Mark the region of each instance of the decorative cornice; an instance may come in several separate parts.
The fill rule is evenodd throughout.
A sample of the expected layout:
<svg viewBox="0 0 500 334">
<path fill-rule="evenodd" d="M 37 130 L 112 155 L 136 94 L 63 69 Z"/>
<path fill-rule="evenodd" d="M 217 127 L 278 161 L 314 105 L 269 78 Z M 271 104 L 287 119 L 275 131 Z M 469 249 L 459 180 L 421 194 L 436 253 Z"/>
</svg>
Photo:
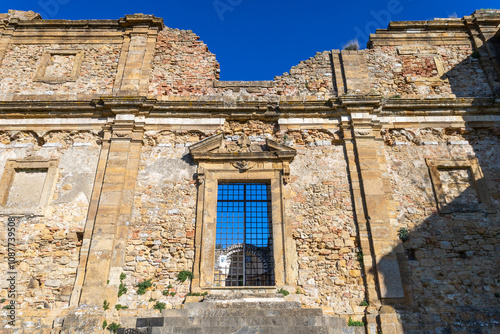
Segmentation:
<svg viewBox="0 0 500 334">
<path fill-rule="evenodd" d="M 229 162 L 241 170 L 247 170 L 254 167 L 249 161 L 256 161 L 271 162 L 273 161 L 288 162 L 292 161 L 296 154 L 296 150 L 287 146 L 270 139 L 266 139 L 265 143 L 259 151 L 255 150 L 253 151 L 248 147 L 258 144 L 248 142 L 248 145 L 242 143 L 241 145 L 246 147 L 235 151 L 227 150 L 227 144 L 224 140 L 223 134 L 218 134 L 203 140 L 190 146 L 189 149 L 194 161 L 196 162 L 205 161 L 224 161 Z"/>
<path fill-rule="evenodd" d="M 224 118 L 228 120 L 243 120 L 255 119 L 273 121 L 282 118 L 337 118 L 354 112 L 361 111 L 379 115 L 498 115 L 500 111 L 500 99 L 488 98 L 450 98 L 428 99 L 384 99 L 379 96 L 371 96 L 358 95 L 354 96 L 345 96 L 327 101 L 283 101 L 276 104 L 272 104 L 265 102 L 238 102 L 228 108 L 217 96 L 210 100 L 196 100 L 192 99 L 168 101 L 159 101 L 153 98 L 134 96 L 127 97 L 103 96 L 97 99 L 68 101 L 58 100 L 46 100 L 0 101 L 0 115 L 5 118 L 24 118 L 111 117 L 115 115 L 124 113 L 157 118 Z"/>
</svg>

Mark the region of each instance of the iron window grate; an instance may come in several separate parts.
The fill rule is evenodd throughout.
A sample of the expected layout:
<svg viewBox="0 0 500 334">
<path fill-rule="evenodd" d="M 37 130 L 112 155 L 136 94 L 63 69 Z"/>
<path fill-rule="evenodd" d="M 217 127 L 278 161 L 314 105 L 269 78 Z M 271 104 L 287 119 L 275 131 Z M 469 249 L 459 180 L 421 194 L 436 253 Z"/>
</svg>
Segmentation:
<svg viewBox="0 0 500 334">
<path fill-rule="evenodd" d="M 269 286 L 274 285 L 274 269 L 271 214 L 271 201 L 270 186 L 265 183 L 220 183 L 218 187 L 216 244 L 214 280 L 215 286 Z"/>
</svg>

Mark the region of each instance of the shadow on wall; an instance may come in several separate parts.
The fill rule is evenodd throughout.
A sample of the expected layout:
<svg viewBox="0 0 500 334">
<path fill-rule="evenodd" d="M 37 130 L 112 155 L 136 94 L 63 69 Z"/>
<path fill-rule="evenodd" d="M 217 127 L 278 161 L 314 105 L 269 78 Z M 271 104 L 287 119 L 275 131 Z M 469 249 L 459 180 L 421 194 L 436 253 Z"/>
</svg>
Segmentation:
<svg viewBox="0 0 500 334">
<path fill-rule="evenodd" d="M 408 146 L 404 148 L 386 147 L 391 157 L 388 166 L 392 175 L 395 200 L 400 203 L 397 207 L 399 228 L 408 228 L 410 238 L 403 242 L 404 255 L 400 250 L 398 257 L 405 294 L 405 301 L 394 306 L 404 325 L 405 333 L 500 333 L 500 178 L 500 129 L 481 129 L 461 134 L 470 145 L 468 149 L 451 145 L 431 148 L 423 146 Z M 454 157 L 458 160 L 468 158 L 481 166 L 483 176 L 473 168 L 441 166 L 437 163 L 438 178 L 432 174 L 425 157 L 436 161 Z M 491 201 L 490 206 L 482 199 L 486 191 Z M 383 272 L 383 268 L 379 268 L 382 276 L 390 276 L 391 272 Z M 437 183 L 442 189 L 441 195 L 435 192 Z"/>
<path fill-rule="evenodd" d="M 452 91 L 457 97 L 488 97 L 500 95 L 500 36 L 497 35 L 489 39 L 485 44 L 474 51 L 463 60 L 454 66 L 440 77 L 443 80 L 448 80 Z M 455 55 L 451 54 L 447 57 L 452 57 Z M 433 89 L 439 89 L 438 87 Z"/>
</svg>

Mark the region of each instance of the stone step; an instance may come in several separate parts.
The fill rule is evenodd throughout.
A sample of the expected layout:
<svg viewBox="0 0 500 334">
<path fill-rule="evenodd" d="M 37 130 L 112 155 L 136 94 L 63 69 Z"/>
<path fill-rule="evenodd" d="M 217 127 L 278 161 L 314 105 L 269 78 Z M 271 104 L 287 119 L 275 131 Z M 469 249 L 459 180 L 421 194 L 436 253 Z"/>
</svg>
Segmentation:
<svg viewBox="0 0 500 334">
<path fill-rule="evenodd" d="M 321 309 L 289 309 L 285 308 L 281 309 L 269 308 L 270 309 L 256 308 L 195 308 L 189 309 L 162 310 L 162 317 L 168 318 L 185 317 L 229 317 L 233 316 L 266 317 L 270 317 L 303 316 L 322 316 L 323 314 Z"/>
<path fill-rule="evenodd" d="M 229 326 L 225 327 L 193 327 L 153 328 L 152 334 L 285 334 L 333 334 L 330 328 L 326 327 L 292 326 L 287 327 L 279 326 L 247 326 L 243 327 L 233 326 Z"/>
<path fill-rule="evenodd" d="M 244 316 L 239 316 L 225 317 L 227 316 L 206 317 L 190 317 L 164 318 L 164 327 L 179 327 L 183 326 L 196 327 L 217 327 L 236 326 L 240 327 L 251 326 L 308 326 L 312 327 L 317 326 L 330 326 L 334 327 L 346 325 L 345 320 L 341 318 L 336 318 L 317 316 L 305 316 L 301 315 L 293 316 L 257 316 L 259 317 Z"/>
</svg>

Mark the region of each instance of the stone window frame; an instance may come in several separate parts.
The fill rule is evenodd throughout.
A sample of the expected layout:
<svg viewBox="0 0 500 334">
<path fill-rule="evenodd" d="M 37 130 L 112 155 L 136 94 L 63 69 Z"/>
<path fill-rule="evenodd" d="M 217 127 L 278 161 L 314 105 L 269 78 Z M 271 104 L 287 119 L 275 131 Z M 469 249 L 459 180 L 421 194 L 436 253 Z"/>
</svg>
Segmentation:
<svg viewBox="0 0 500 334">
<path fill-rule="evenodd" d="M 41 61 L 34 78 L 33 81 L 43 82 L 48 83 L 60 83 L 76 81 L 79 76 L 80 71 L 84 56 L 84 50 L 58 49 L 52 50 L 43 50 Z M 54 77 L 46 76 L 46 70 L 50 63 L 51 57 L 55 55 L 74 55 L 75 57 L 70 75 L 67 77 Z"/>
<path fill-rule="evenodd" d="M 57 179 L 59 159 L 24 159 L 14 160 L 7 160 L 3 174 L 0 180 L 0 214 L 7 215 L 27 215 L 44 216 L 46 207 L 47 207 Z M 47 174 L 42 189 L 41 195 L 37 206 L 25 206 L 5 207 L 16 173 L 16 169 L 47 169 Z"/>
<path fill-rule="evenodd" d="M 451 170 L 467 169 L 470 173 L 477 196 L 478 200 L 482 205 L 483 209 L 488 213 L 495 213 L 496 209 L 492 203 L 487 184 L 478 161 L 477 158 L 471 158 L 466 160 L 453 160 L 431 159 L 426 159 L 426 163 L 428 167 L 439 212 L 443 214 L 451 213 L 455 213 L 455 210 L 451 209 L 450 206 L 446 205 L 445 195 L 439 172 L 440 169 Z"/>
<path fill-rule="evenodd" d="M 193 159 L 198 165 L 198 191 L 195 236 L 195 258 L 193 271 L 194 277 L 191 283 L 191 291 L 216 290 L 254 289 L 274 289 L 280 286 L 296 284 L 296 258 L 295 245 L 292 237 L 291 226 L 287 221 L 285 214 L 285 208 L 287 201 L 285 185 L 289 182 L 289 164 L 296 154 L 295 150 L 269 139 L 264 142 L 269 151 L 259 152 L 253 151 L 252 145 L 248 144 L 248 150 L 242 152 L 241 147 L 231 143 L 225 144 L 223 135 L 219 134 L 208 138 L 189 147 Z M 275 286 L 263 286 L 216 287 L 214 283 L 214 275 L 217 209 L 217 191 L 219 182 L 265 182 L 270 185 L 271 195 L 271 211 L 273 244 Z"/>
</svg>

